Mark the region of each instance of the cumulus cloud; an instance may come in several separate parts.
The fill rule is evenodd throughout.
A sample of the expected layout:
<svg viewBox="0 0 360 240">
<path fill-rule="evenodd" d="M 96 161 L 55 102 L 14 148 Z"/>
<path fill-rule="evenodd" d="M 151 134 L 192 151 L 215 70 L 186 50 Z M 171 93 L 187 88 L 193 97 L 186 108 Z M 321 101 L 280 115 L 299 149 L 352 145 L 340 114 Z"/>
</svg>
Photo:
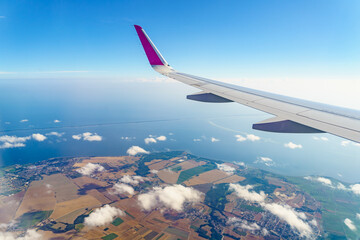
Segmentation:
<svg viewBox="0 0 360 240">
<path fill-rule="evenodd" d="M 228 165 L 224 163 L 220 164 L 218 164 L 216 163 L 218 169 L 227 173 L 227 174 L 231 174 L 235 172 L 236 170 L 235 168 Z"/>
<path fill-rule="evenodd" d="M 360 144 L 358 143 L 352 142 L 348 140 L 345 140 L 341 142 L 341 145 L 345 147 L 347 147 L 351 142 L 353 146 L 360 146 Z"/>
<path fill-rule="evenodd" d="M 144 139 L 145 144 L 156 143 L 157 143 L 157 140 L 155 138 L 149 137 Z"/>
<path fill-rule="evenodd" d="M 322 183 L 326 185 L 332 185 L 332 181 L 329 179 L 323 177 L 319 177 L 315 179 L 317 180 L 317 181 Z"/>
<path fill-rule="evenodd" d="M 148 179 L 147 178 L 139 176 L 135 176 L 125 175 L 120 179 L 120 182 L 126 183 L 132 185 L 137 185 L 141 182 L 143 182 Z"/>
<path fill-rule="evenodd" d="M 0 149 L 13 148 L 21 147 L 25 147 L 25 142 L 31 139 L 31 136 L 21 137 L 5 135 L 1 136 L 0 137 Z"/>
<path fill-rule="evenodd" d="M 134 146 L 130 147 L 127 151 L 127 154 L 133 156 L 134 156 L 138 154 L 149 154 L 150 152 L 145 150 L 142 148 L 138 146 Z"/>
<path fill-rule="evenodd" d="M 102 141 L 102 136 L 98 135 L 99 134 L 88 132 L 87 132 L 80 134 L 76 135 L 72 135 L 72 138 L 76 140 L 91 141 Z"/>
<path fill-rule="evenodd" d="M 265 201 L 266 196 L 264 192 L 262 191 L 259 193 L 254 192 L 256 191 L 248 191 L 253 188 L 251 185 L 241 186 L 243 185 L 237 184 L 231 184 L 233 183 L 229 184 L 229 189 L 234 191 L 238 197 L 243 198 L 243 199 L 248 201 L 260 203 Z"/>
<path fill-rule="evenodd" d="M 60 123 L 61 121 L 56 119 L 52 122 L 56 123 Z"/>
<path fill-rule="evenodd" d="M 274 164 L 274 162 L 271 158 L 267 157 L 260 157 L 254 162 L 257 163 L 262 163 L 266 165 L 267 166 L 273 166 Z"/>
<path fill-rule="evenodd" d="M 182 211 L 185 203 L 196 203 L 200 201 L 202 193 L 190 187 L 186 187 L 181 185 L 173 185 L 171 186 L 159 187 L 155 187 L 150 191 L 146 193 L 138 195 L 138 199 L 139 205 L 145 210 L 149 211 L 149 210 L 157 208 L 164 209 L 171 209 L 179 212 Z"/>
<path fill-rule="evenodd" d="M 234 217 L 228 218 L 227 225 L 233 226 L 244 229 L 244 230 L 249 231 L 254 231 L 259 230 L 262 228 L 256 223 L 249 223 L 248 221 L 240 219 L 241 218 Z"/>
<path fill-rule="evenodd" d="M 50 132 L 45 134 L 45 135 L 50 136 L 62 137 L 65 133 L 64 132 L 60 133 L 55 131 L 54 132 Z"/>
<path fill-rule="evenodd" d="M 103 226 L 108 224 L 112 222 L 116 217 L 120 216 L 125 216 L 125 213 L 121 210 L 115 207 L 113 207 L 109 205 L 106 205 L 102 207 L 94 210 L 89 216 L 84 219 L 84 224 L 87 226 L 92 227 Z"/>
<path fill-rule="evenodd" d="M 309 238 L 313 234 L 312 229 L 309 224 L 305 221 L 307 216 L 303 213 L 295 211 L 293 208 L 287 205 L 283 205 L 276 203 L 265 203 L 266 195 L 262 191 L 258 193 L 254 191 L 250 191 L 253 187 L 249 185 L 244 186 L 237 184 L 230 184 L 229 189 L 234 191 L 237 196 L 244 199 L 248 201 L 257 203 L 263 207 L 266 210 L 275 215 L 282 220 L 288 223 L 290 227 L 299 231 L 300 235 Z"/>
<path fill-rule="evenodd" d="M 149 171 L 151 172 L 149 173 L 157 174 L 159 171 L 155 169 L 153 169 Z"/>
<path fill-rule="evenodd" d="M 5 240 L 41 240 L 43 236 L 34 229 L 28 229 L 25 233 L 25 235 L 20 237 L 16 233 L 10 232 L 6 232 L 0 231 L 0 239 Z"/>
<path fill-rule="evenodd" d="M 358 195 L 360 195 L 360 184 L 353 184 L 355 185 L 350 185 L 350 190 L 354 193 Z"/>
<path fill-rule="evenodd" d="M 244 162 L 233 162 L 234 164 L 245 167 L 246 166 Z"/>
<path fill-rule="evenodd" d="M 26 119 L 24 119 L 20 120 L 21 123 L 28 122 L 30 120 Z"/>
<path fill-rule="evenodd" d="M 37 141 L 41 142 L 47 139 L 47 137 L 41 134 L 37 133 L 33 134 L 32 133 L 32 138 Z"/>
<path fill-rule="evenodd" d="M 296 144 L 292 142 L 288 142 L 290 143 L 285 143 L 284 146 L 291 149 L 301 149 L 302 147 L 302 145 L 300 144 Z"/>
<path fill-rule="evenodd" d="M 250 134 L 246 135 L 246 138 L 251 141 L 257 141 L 261 139 L 260 137 L 253 134 Z"/>
<path fill-rule="evenodd" d="M 359 221 L 360 219 L 360 213 L 356 213 L 356 217 Z"/>
<path fill-rule="evenodd" d="M 328 141 L 330 140 L 326 137 L 318 137 L 314 136 L 313 139 L 316 140 Z"/>
<path fill-rule="evenodd" d="M 203 140 L 200 139 L 193 139 L 194 142 L 199 142 Z"/>
<path fill-rule="evenodd" d="M 162 135 L 162 136 L 157 137 L 156 140 L 161 141 L 166 141 L 167 139 L 167 137 Z"/>
<path fill-rule="evenodd" d="M 87 176 L 92 174 L 96 172 L 100 172 L 105 170 L 106 169 L 102 166 L 98 164 L 91 163 L 87 163 L 86 165 L 76 170 L 78 172 L 83 175 L 87 175 Z"/>
<path fill-rule="evenodd" d="M 220 141 L 220 140 L 214 137 L 211 137 L 211 142 L 216 142 Z"/>
<path fill-rule="evenodd" d="M 355 231 L 357 230 L 356 226 L 354 225 L 353 221 L 348 218 L 347 217 L 344 221 L 345 224 L 350 230 Z"/>
<path fill-rule="evenodd" d="M 253 134 L 248 134 L 245 136 L 244 136 L 237 134 L 236 136 L 235 134 L 236 141 L 243 142 L 247 140 L 252 141 L 252 142 L 257 141 L 261 139 L 260 137 Z"/>
<path fill-rule="evenodd" d="M 127 184 L 121 183 L 116 183 L 112 188 L 113 193 L 116 194 L 128 194 L 133 195 L 135 191 L 134 192 L 134 188 Z"/>
</svg>

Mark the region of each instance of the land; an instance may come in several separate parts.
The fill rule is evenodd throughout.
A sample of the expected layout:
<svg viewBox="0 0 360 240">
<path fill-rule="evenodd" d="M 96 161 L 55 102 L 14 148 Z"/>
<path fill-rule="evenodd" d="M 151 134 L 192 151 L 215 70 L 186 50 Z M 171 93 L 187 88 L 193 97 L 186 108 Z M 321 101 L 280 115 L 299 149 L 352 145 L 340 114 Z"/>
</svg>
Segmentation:
<svg viewBox="0 0 360 240">
<path fill-rule="evenodd" d="M 33 164 L 8 166 L 0 169 L 0 224 L 7 224 L 15 220 L 15 224 L 8 225 L 6 231 L 21 233 L 30 228 L 35 229 L 46 239 L 144 239 L 148 240 L 185 239 L 301 239 L 300 234 L 286 222 L 265 210 L 257 203 L 253 203 L 237 197 L 229 188 L 230 183 L 254 186 L 253 190 L 257 192 L 263 191 L 269 200 L 275 203 L 284 203 L 305 214 L 307 218 L 315 220 L 317 224 L 312 227 L 315 237 L 321 239 L 356 239 L 356 232 L 350 230 L 344 224 L 344 218 L 351 218 L 360 208 L 360 198 L 349 191 L 343 191 L 327 187 L 318 182 L 310 182 L 302 177 L 292 177 L 280 175 L 253 168 L 226 163 L 235 169 L 233 172 L 225 172 L 216 167 L 223 162 L 198 157 L 181 151 L 174 151 L 139 156 L 63 158 L 55 158 Z M 202 201 L 184 206 L 184 211 L 155 209 L 150 211 L 141 210 L 136 195 L 147 192 L 156 186 L 180 184 L 191 187 L 203 193 Z M 115 218 L 113 222 L 105 226 L 90 228 L 84 224 L 84 220 L 93 210 L 106 204 L 121 209 L 127 215 Z M 125 175 L 146 177 L 146 182 L 134 187 L 135 191 L 134 195 L 113 194 L 112 187 Z M 269 232 L 265 235 L 259 230 L 247 230 L 236 225 L 227 224 L 227 219 L 234 217 L 259 225 L 261 229 L 266 228 Z M 75 171 L 89 163 L 98 164 L 104 167 L 104 171 L 85 176 Z M 333 182 L 340 182 L 332 178 Z M 348 187 L 348 183 L 341 183 Z"/>
</svg>

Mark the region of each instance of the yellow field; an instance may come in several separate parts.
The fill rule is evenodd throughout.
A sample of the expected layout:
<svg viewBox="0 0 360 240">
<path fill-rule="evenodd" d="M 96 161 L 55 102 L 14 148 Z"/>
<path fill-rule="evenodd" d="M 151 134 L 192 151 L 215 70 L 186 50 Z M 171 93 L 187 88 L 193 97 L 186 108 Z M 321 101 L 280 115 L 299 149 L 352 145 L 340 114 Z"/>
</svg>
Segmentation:
<svg viewBox="0 0 360 240">
<path fill-rule="evenodd" d="M 230 176 L 226 173 L 217 169 L 202 173 L 199 176 L 191 178 L 191 179 L 184 182 L 187 186 L 191 186 L 200 184 L 211 183 L 215 182 L 221 179 L 229 177 Z"/>
<path fill-rule="evenodd" d="M 30 185 L 30 186 L 26 192 L 22 202 L 21 203 L 21 204 L 16 212 L 15 217 L 16 218 L 27 212 L 34 211 L 44 211 L 53 210 L 55 206 L 56 202 L 55 193 L 50 185 L 46 185 L 47 183 L 45 179 L 44 180 L 38 181 L 33 181 Z"/>
<path fill-rule="evenodd" d="M 101 204 L 102 203 L 92 196 L 88 195 L 86 195 L 80 197 L 76 199 L 71 200 L 59 203 L 56 204 L 54 212 L 51 214 L 50 218 L 57 219 L 75 211 L 80 209 L 87 208 L 89 209 L 103 205 Z"/>
<path fill-rule="evenodd" d="M 62 174 L 55 174 L 53 175 L 47 176 L 43 176 L 44 178 L 43 182 L 44 181 L 45 183 L 50 185 L 53 192 L 55 192 L 56 201 L 59 203 L 60 202 L 66 201 L 77 198 L 79 197 L 78 193 L 78 189 L 79 189 L 71 180 L 64 175 Z"/>
<path fill-rule="evenodd" d="M 23 192 L 20 192 L 10 196 L 0 196 L 0 224 L 3 223 L 8 223 L 13 219 L 20 204 L 25 194 L 25 191 L 21 191 Z"/>
<path fill-rule="evenodd" d="M 214 183 L 214 184 L 225 183 L 232 183 L 239 182 L 245 180 L 245 177 L 240 176 L 236 175 L 231 175 L 233 176 L 230 176 L 226 178 L 219 180 L 215 182 Z"/>
<path fill-rule="evenodd" d="M 162 170 L 157 173 L 157 174 L 160 179 L 166 183 L 173 184 L 175 184 L 177 181 L 180 174 L 180 172 L 176 172 L 169 170 Z"/>
<path fill-rule="evenodd" d="M 198 166 L 203 165 L 206 163 L 204 162 L 197 162 L 193 160 L 187 160 L 189 161 L 185 161 L 178 164 L 173 167 L 177 166 L 181 166 L 182 169 L 180 170 L 185 170 L 193 168 Z"/>
<path fill-rule="evenodd" d="M 86 176 L 82 176 L 84 177 L 81 177 L 73 179 L 72 180 L 75 184 L 81 188 L 82 188 L 87 184 L 95 184 L 99 186 L 104 187 L 108 185 L 106 182 L 100 181 L 96 179 L 91 178 Z"/>
<path fill-rule="evenodd" d="M 166 168 L 175 164 L 175 163 L 169 160 L 164 160 L 166 161 L 163 161 L 149 165 L 148 166 L 151 170 L 155 169 L 156 170 L 160 170 L 164 168 Z"/>
</svg>

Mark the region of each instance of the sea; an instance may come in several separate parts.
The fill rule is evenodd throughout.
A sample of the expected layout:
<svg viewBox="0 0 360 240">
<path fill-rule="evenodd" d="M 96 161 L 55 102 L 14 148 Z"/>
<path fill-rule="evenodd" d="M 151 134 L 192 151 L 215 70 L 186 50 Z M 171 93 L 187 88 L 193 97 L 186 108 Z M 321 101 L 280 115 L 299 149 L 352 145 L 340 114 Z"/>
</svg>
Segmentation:
<svg viewBox="0 0 360 240">
<path fill-rule="evenodd" d="M 164 81 L 154 81 L 102 79 L 4 79 L 0 80 L 0 167 L 16 164 L 25 164 L 56 157 L 95 156 L 115 156 L 124 155 L 131 146 L 138 146 L 150 152 L 181 150 L 203 157 L 231 162 L 235 162 L 281 174 L 301 176 L 315 175 L 331 177 L 350 183 L 360 182 L 360 145 L 329 134 L 282 134 L 257 131 L 252 129 L 252 124 L 271 117 L 271 115 L 233 103 L 205 103 L 187 100 L 186 95 L 198 92 L 198 90 L 180 83 Z M 89 133 L 101 141 L 92 141 L 83 137 L 85 133 Z M 145 138 L 153 138 L 156 142 L 145 144 Z M 160 136 L 166 136 L 166 141 L 156 140 Z M 40 134 L 47 139 L 36 137 L 32 134 Z M 17 145 L 8 141 L 23 141 Z"/>
</svg>

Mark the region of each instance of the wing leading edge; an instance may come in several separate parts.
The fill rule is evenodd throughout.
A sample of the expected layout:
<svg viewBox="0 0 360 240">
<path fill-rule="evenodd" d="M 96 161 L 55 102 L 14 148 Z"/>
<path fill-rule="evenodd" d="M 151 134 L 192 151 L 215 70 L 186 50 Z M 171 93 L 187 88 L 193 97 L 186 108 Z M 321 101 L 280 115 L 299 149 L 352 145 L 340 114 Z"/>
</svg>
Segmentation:
<svg viewBox="0 0 360 240">
<path fill-rule="evenodd" d="M 252 89 L 203 78 L 179 72 L 170 67 L 145 32 L 140 26 L 134 25 L 149 61 L 153 69 L 161 74 L 202 90 L 201 92 L 193 94 L 187 96 L 188 99 L 205 102 L 223 103 L 224 102 L 236 102 L 259 110 L 274 115 L 275 117 L 253 124 L 253 129 L 272 132 L 291 133 L 316 133 L 327 132 L 356 142 L 360 142 L 360 111 L 333 106 L 304 100 Z"/>
</svg>

